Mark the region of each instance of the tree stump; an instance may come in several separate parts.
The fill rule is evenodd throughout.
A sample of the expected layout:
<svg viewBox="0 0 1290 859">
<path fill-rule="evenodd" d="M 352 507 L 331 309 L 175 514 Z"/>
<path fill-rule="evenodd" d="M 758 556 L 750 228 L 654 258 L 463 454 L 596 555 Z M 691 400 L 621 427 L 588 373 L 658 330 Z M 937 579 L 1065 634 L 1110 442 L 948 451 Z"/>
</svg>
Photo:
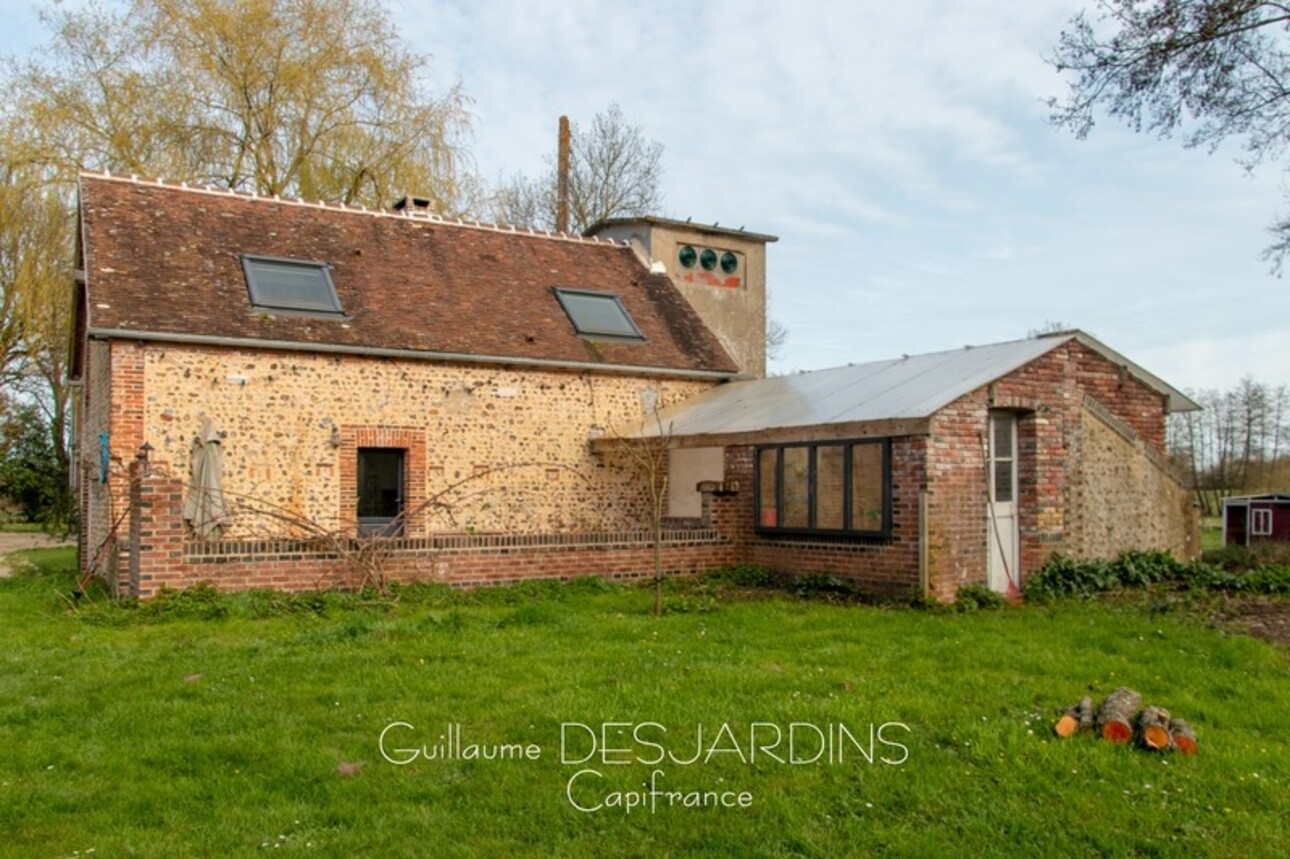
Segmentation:
<svg viewBox="0 0 1290 859">
<path fill-rule="evenodd" d="M 1181 754 L 1194 755 L 1198 753 L 1198 746 L 1195 734 L 1187 722 L 1180 718 L 1170 718 L 1168 726 L 1172 744 Z"/>
<path fill-rule="evenodd" d="M 1168 711 L 1154 706 L 1148 706 L 1143 710 L 1138 719 L 1138 734 L 1141 745 L 1148 750 L 1161 751 L 1169 749 L 1172 745 L 1171 734 L 1169 727 L 1170 715 Z"/>
<path fill-rule="evenodd" d="M 1135 690 L 1121 686 L 1109 694 L 1103 702 L 1097 716 L 1097 727 L 1102 738 L 1113 743 L 1129 743 L 1134 735 L 1134 720 L 1141 708 L 1142 702 L 1141 695 Z"/>
</svg>

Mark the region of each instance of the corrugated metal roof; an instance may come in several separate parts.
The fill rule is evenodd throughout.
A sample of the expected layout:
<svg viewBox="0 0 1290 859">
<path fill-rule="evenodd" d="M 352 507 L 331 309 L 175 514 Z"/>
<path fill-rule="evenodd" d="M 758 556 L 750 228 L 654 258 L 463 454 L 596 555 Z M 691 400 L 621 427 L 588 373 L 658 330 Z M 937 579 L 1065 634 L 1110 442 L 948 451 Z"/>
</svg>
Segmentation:
<svg viewBox="0 0 1290 859">
<path fill-rule="evenodd" d="M 618 434 L 624 437 L 657 437 L 665 426 L 678 438 L 890 420 L 926 419 L 958 398 L 1001 377 L 1073 339 L 1127 367 L 1131 373 L 1169 397 L 1174 411 L 1195 406 L 1185 396 L 1082 332 L 1069 333 L 919 355 L 779 377 L 728 383 L 662 413 L 660 419 Z"/>
<path fill-rule="evenodd" d="M 1259 494 L 1258 495 L 1236 496 L 1227 497 L 1223 499 L 1224 506 L 1243 506 L 1253 501 L 1276 502 L 1290 502 L 1290 493 L 1278 493 Z"/>
</svg>

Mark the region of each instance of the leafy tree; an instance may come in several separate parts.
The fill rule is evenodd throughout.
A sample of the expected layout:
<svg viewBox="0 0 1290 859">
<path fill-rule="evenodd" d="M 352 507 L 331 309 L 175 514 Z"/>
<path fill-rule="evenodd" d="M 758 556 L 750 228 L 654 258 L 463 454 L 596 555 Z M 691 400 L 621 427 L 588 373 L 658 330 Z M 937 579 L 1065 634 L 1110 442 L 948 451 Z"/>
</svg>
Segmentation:
<svg viewBox="0 0 1290 859">
<path fill-rule="evenodd" d="M 404 47 L 378 0 L 136 0 L 118 14 L 93 5 L 72 11 L 53 6 L 41 16 L 53 35 L 51 45 L 26 61 L 8 58 L 0 71 L 0 379 L 9 387 L 22 382 L 39 409 L 65 471 L 69 392 L 65 383 L 74 220 L 74 178 L 79 169 L 104 169 L 256 192 L 377 205 L 387 204 L 398 192 L 415 191 L 443 213 L 462 213 L 472 206 L 479 190 L 464 142 L 470 126 L 469 104 L 457 85 L 438 96 L 428 92 L 420 81 L 428 60 Z"/>
<path fill-rule="evenodd" d="M 66 523 L 72 511 L 71 494 L 68 486 L 66 464 L 53 440 L 42 414 L 34 404 L 9 402 L 0 406 L 0 495 L 15 504 L 29 520 L 54 524 Z"/>
<path fill-rule="evenodd" d="M 475 189 L 463 138 L 471 126 L 467 102 L 458 85 L 433 96 L 420 83 L 429 60 L 403 46 L 384 8 L 375 0 L 136 0 L 120 15 L 93 6 L 73 11 L 47 10 L 42 18 L 53 33 L 52 45 L 25 63 L 10 61 L 6 80 L 11 156 L 65 178 L 81 168 L 113 170 L 259 192 L 373 205 L 387 204 L 398 192 L 413 191 L 430 198 L 438 212 L 464 212 Z"/>
<path fill-rule="evenodd" d="M 22 249 L 26 243 L 23 233 L 24 222 L 20 215 L 22 197 L 9 170 L 1 170 L 0 175 L 0 385 L 7 389 L 20 377 L 25 349 L 23 341 L 23 310 L 19 285 Z"/>
<path fill-rule="evenodd" d="M 568 190 L 570 231 L 580 234 L 604 218 L 658 214 L 662 206 L 662 194 L 660 189 L 662 144 L 646 139 L 640 126 L 628 123 L 617 104 L 611 104 L 606 110 L 595 115 L 589 128 L 584 131 L 572 122 Z M 535 180 L 519 174 L 503 184 L 494 195 L 493 216 L 502 223 L 553 231 L 557 222 L 557 190 L 558 180 L 556 156 L 547 157 L 547 170 Z"/>
<path fill-rule="evenodd" d="M 68 291 L 72 278 L 72 240 L 66 199 L 56 191 L 4 165 L 0 165 L 0 310 L 0 378 L 7 391 L 26 393 L 26 401 L 41 412 L 41 424 L 50 434 L 50 443 L 62 474 L 69 470 L 65 441 L 68 429 L 70 392 L 66 378 L 67 345 L 71 300 Z"/>
<path fill-rule="evenodd" d="M 1050 61 L 1060 70 L 1074 75 L 1065 99 L 1050 99 L 1053 121 L 1083 138 L 1093 129 L 1095 110 L 1101 108 L 1137 131 L 1151 131 L 1165 138 L 1180 133 L 1185 145 L 1215 148 L 1226 138 L 1239 139 L 1243 145 L 1242 163 L 1248 168 L 1285 155 L 1290 138 L 1290 4 L 1252 0 L 1096 0 L 1094 15 L 1082 11 L 1062 34 Z M 1278 270 L 1290 247 L 1290 218 L 1282 217 L 1270 226 L 1275 242 L 1264 252 Z"/>
</svg>

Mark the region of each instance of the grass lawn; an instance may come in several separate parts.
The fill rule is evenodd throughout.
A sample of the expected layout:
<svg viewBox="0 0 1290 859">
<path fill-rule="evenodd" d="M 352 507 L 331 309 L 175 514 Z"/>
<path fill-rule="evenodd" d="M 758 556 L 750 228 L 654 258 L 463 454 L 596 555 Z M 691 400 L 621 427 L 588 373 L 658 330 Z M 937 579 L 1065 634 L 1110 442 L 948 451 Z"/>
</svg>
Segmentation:
<svg viewBox="0 0 1290 859">
<path fill-rule="evenodd" d="M 1284 649 L 1209 627 L 1189 613 L 1152 614 L 1136 604 L 1064 603 L 965 614 L 824 604 L 776 594 L 751 599 L 684 583 L 669 598 L 676 612 L 654 619 L 648 591 L 581 583 L 467 595 L 425 590 L 380 608 L 341 598 L 318 599 L 312 612 L 288 611 L 264 595 L 177 604 L 173 613 L 103 608 L 73 613 L 63 596 L 73 587 L 69 549 L 28 553 L 41 569 L 0 582 L 0 854 L 17 856 L 238 856 L 264 852 L 337 856 L 997 856 L 1284 856 L 1290 854 L 1290 666 Z M 1192 722 L 1202 744 L 1199 757 L 1153 755 L 1083 737 L 1060 742 L 1050 733 L 1055 708 L 1128 684 Z M 399 721 L 385 750 L 436 745 L 450 723 L 461 726 L 461 746 L 536 745 L 537 760 L 421 759 L 402 766 L 383 759 L 379 736 Z M 841 762 L 778 763 L 765 725 L 756 759 L 745 763 L 753 722 L 777 725 L 802 759 L 818 751 L 813 730 L 841 724 L 861 742 L 842 744 Z M 659 790 L 750 796 L 750 807 L 591 808 L 648 783 L 653 772 Z M 571 722 L 610 734 L 586 762 L 562 762 L 562 723 L 570 759 L 590 751 L 586 734 Z M 700 727 L 711 759 L 685 765 L 657 756 L 693 757 Z M 650 725 L 617 736 L 613 722 Z M 867 760 L 871 724 L 883 737 Z"/>
<path fill-rule="evenodd" d="M 1201 522 L 1201 547 L 1203 551 L 1216 550 L 1222 548 L 1223 543 L 1222 522 L 1222 517 L 1202 517 Z"/>
</svg>

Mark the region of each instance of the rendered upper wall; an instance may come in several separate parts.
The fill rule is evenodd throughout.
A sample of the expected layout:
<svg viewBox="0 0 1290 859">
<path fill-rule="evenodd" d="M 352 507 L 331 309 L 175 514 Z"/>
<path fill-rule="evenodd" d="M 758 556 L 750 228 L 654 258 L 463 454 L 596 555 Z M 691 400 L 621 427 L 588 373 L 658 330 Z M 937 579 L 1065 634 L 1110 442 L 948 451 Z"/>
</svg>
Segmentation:
<svg viewBox="0 0 1290 859">
<path fill-rule="evenodd" d="M 669 277 L 733 357 L 742 375 L 760 378 L 766 374 L 767 293 L 766 244 L 778 240 L 771 236 L 656 218 L 606 220 L 592 228 L 591 234 L 620 241 L 632 241 L 639 245 L 654 263 L 662 263 Z M 722 264 L 729 254 L 735 265 L 728 270 Z M 687 249 L 692 249 L 695 256 L 691 258 Z"/>
</svg>

